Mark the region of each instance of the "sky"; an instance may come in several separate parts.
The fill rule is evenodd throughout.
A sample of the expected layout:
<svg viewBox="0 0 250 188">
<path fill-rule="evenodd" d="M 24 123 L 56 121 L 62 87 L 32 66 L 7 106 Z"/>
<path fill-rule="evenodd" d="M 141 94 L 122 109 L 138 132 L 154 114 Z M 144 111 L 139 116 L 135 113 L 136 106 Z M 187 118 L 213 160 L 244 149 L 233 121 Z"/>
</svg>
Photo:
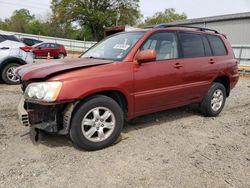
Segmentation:
<svg viewBox="0 0 250 188">
<path fill-rule="evenodd" d="M 141 11 L 145 18 L 153 15 L 155 12 L 162 11 L 167 8 L 175 8 L 178 13 L 182 13 L 183 12 L 187 14 L 188 18 L 197 18 L 211 16 L 221 15 L 235 13 L 246 12 L 250 12 L 250 0 L 140 0 L 140 7 Z M 14 10 L 24 8 L 28 9 L 31 13 L 36 15 L 41 18 L 45 17 L 50 11 L 50 4 L 51 0 L 10 0 L 0 0 L 0 19 L 2 19 L 10 17 Z"/>
</svg>

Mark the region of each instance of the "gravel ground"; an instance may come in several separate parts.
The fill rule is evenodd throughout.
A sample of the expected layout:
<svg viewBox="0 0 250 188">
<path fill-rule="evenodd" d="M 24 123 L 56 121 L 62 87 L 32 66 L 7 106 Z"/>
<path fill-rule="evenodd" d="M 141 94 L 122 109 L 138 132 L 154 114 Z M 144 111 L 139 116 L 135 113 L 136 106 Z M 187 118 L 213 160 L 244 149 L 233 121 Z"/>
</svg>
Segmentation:
<svg viewBox="0 0 250 188">
<path fill-rule="evenodd" d="M 250 187 L 250 79 L 241 79 L 227 100 L 225 108 L 218 118 L 205 118 L 194 108 L 189 106 L 140 117 L 127 124 L 123 132 L 121 141 L 115 145 L 103 150 L 92 152 L 81 151 L 75 148 L 67 138 L 62 136 L 45 135 L 37 145 L 31 142 L 28 128 L 19 125 L 16 108 L 21 92 L 18 86 L 8 86 L 0 83 L 0 183 L 0 187 L 101 187 L 198 187 Z"/>
</svg>

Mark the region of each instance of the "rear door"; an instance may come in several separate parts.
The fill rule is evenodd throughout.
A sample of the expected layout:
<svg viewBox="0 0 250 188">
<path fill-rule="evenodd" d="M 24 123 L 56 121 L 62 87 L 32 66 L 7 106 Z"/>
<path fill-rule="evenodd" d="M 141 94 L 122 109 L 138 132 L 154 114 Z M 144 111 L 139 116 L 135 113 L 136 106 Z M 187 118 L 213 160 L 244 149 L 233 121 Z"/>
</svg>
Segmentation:
<svg viewBox="0 0 250 188">
<path fill-rule="evenodd" d="M 231 61 L 235 62 L 235 60 L 229 57 L 230 58 L 226 58 L 224 57 L 228 55 L 228 52 L 220 36 L 208 34 L 206 36 L 210 44 L 212 50 L 213 56 L 211 59 L 213 59 L 213 63 L 212 63 L 215 70 L 215 71 L 219 69 L 224 67 L 224 63 L 230 63 L 227 61 Z"/>
<path fill-rule="evenodd" d="M 210 82 L 214 74 L 213 66 L 215 60 L 214 60 L 210 46 L 208 41 L 205 35 L 201 33 L 193 32 L 179 32 L 179 36 L 181 45 L 183 59 L 182 62 L 185 68 L 184 79 L 184 83 L 183 87 L 185 88 L 185 100 L 192 102 L 200 101 L 207 91 L 210 86 Z"/>
<path fill-rule="evenodd" d="M 58 51 L 60 50 L 58 45 L 56 44 L 51 43 L 50 46 L 50 54 L 52 57 L 56 57 L 58 55 Z"/>
<path fill-rule="evenodd" d="M 181 66 L 178 51 L 178 42 L 176 32 L 163 31 L 152 34 L 140 48 L 141 51 L 147 49 L 152 49 L 156 50 L 157 56 L 156 61 L 141 64 L 140 66 L 135 66 L 134 71 L 135 111 L 135 115 L 139 115 L 156 111 L 164 109 L 170 107 L 177 106 L 181 103 L 182 99 L 183 93 L 181 85 L 183 84 L 183 67 Z"/>
</svg>

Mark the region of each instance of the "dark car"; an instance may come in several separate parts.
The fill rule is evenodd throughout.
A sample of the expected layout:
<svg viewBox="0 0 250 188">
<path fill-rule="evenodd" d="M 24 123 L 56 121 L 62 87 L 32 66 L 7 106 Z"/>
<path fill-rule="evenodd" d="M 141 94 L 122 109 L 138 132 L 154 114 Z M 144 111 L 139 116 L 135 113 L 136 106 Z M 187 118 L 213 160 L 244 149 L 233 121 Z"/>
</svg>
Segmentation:
<svg viewBox="0 0 250 188">
<path fill-rule="evenodd" d="M 25 44 L 28 46 L 32 46 L 39 43 L 42 43 L 43 41 L 31 38 L 21 38 L 20 40 Z"/>
<path fill-rule="evenodd" d="M 47 57 L 48 57 L 48 55 L 53 58 L 59 59 L 63 59 L 66 55 L 67 57 L 67 53 L 65 49 L 64 45 L 59 44 L 55 43 L 46 43 L 42 42 L 44 43 L 39 43 L 32 46 L 27 46 L 26 45 L 25 50 L 33 52 L 34 56 L 34 58 Z"/>
<path fill-rule="evenodd" d="M 151 113 L 194 103 L 199 104 L 201 112 L 206 116 L 211 117 L 218 116 L 223 109 L 226 99 L 238 81 L 238 64 L 228 40 L 225 35 L 221 34 L 216 31 L 203 28 L 190 28 L 182 26 L 174 26 L 162 25 L 155 28 L 119 33 L 105 39 L 90 49 L 79 59 L 58 62 L 24 66 L 18 69 L 17 74 L 22 78 L 22 88 L 24 93 L 19 105 L 19 116 L 23 125 L 33 127 L 42 130 L 69 136 L 75 145 L 88 150 L 96 150 L 112 145 L 118 138 L 122 130 L 125 118 L 129 120 L 139 116 Z"/>
</svg>

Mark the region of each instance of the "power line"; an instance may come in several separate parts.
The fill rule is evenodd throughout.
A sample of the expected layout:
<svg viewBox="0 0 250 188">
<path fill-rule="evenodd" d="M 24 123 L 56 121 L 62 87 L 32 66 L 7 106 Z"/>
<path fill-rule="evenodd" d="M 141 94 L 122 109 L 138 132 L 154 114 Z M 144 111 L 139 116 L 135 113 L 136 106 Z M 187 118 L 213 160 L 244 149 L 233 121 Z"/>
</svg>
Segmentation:
<svg viewBox="0 0 250 188">
<path fill-rule="evenodd" d="M 34 0 L 26 0 L 24 1 L 29 1 L 31 3 L 37 4 L 43 6 L 48 7 L 48 4 L 46 4 L 39 2 L 38 4 L 37 0 L 32 1 Z M 34 3 L 34 1 L 35 1 L 35 2 Z"/>
<path fill-rule="evenodd" d="M 50 8 L 49 7 L 45 8 L 45 6 L 43 7 L 36 6 L 24 4 L 20 4 L 20 3 L 17 4 L 9 2 L 0 1 L 2 3 L 10 5 L 17 7 L 21 6 L 27 8 L 33 8 L 38 9 L 49 10 Z"/>
<path fill-rule="evenodd" d="M 38 6 L 36 5 L 43 7 L 50 7 L 47 5 L 42 3 L 32 2 L 28 3 L 30 2 L 24 2 L 28 0 L 26 0 L 21 2 L 22 3 L 20 4 L 20 2 L 10 2 L 7 0 L 0 0 L 4 3 L 11 3 L 16 5 L 20 5 L 19 4 L 21 5 L 25 5 L 30 6 L 30 5 L 33 6 L 33 5 Z"/>
</svg>

